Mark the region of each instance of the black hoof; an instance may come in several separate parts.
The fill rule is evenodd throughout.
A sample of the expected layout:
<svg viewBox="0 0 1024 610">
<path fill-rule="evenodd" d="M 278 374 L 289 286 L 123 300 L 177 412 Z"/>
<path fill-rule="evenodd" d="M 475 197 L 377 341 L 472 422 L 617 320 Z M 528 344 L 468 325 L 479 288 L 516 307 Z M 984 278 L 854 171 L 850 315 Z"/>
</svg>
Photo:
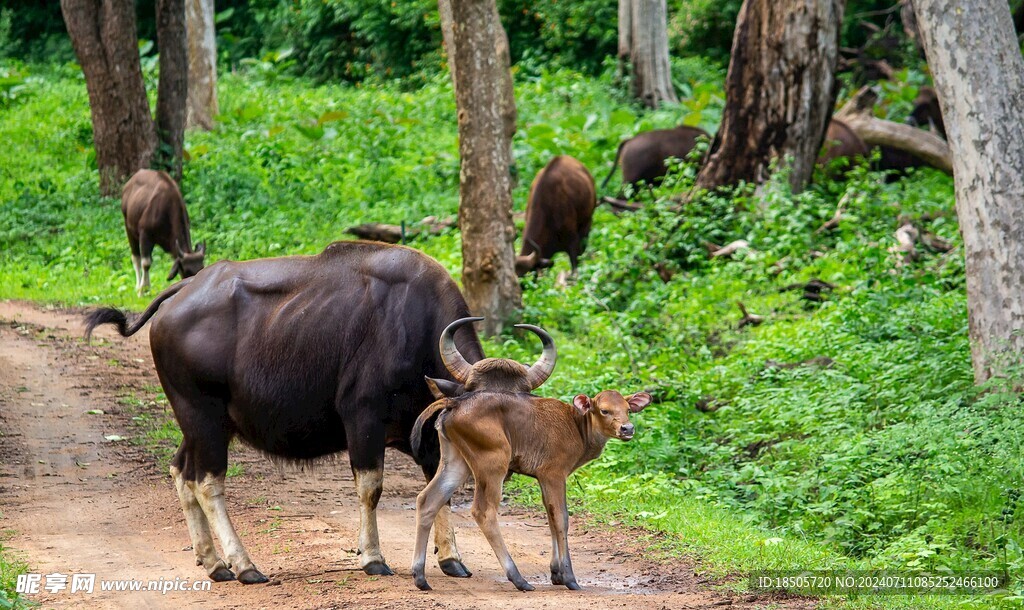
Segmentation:
<svg viewBox="0 0 1024 610">
<path fill-rule="evenodd" d="M 270 580 L 255 568 L 250 568 L 238 574 L 237 579 L 243 584 L 260 584 L 268 582 Z"/>
<path fill-rule="evenodd" d="M 424 591 L 431 591 L 432 587 L 429 585 L 424 576 L 414 576 L 415 585 L 419 590 Z"/>
<path fill-rule="evenodd" d="M 568 589 L 576 591 L 581 590 L 581 586 L 574 580 L 570 580 L 570 581 L 563 583 Z"/>
<path fill-rule="evenodd" d="M 384 562 L 371 562 L 362 567 L 365 574 L 373 576 L 390 576 L 395 574 Z"/>
<path fill-rule="evenodd" d="M 524 580 L 519 582 L 513 582 L 517 589 L 524 592 L 534 591 L 535 589 L 533 586 Z"/>
<path fill-rule="evenodd" d="M 210 579 L 215 582 L 223 582 L 235 580 L 235 576 L 231 570 L 225 567 L 221 567 L 213 571 L 209 576 Z"/>
<path fill-rule="evenodd" d="M 445 575 L 452 577 L 463 578 L 467 578 L 472 576 L 472 572 L 470 572 L 462 562 L 454 559 L 447 559 L 439 562 L 439 567 Z"/>
</svg>

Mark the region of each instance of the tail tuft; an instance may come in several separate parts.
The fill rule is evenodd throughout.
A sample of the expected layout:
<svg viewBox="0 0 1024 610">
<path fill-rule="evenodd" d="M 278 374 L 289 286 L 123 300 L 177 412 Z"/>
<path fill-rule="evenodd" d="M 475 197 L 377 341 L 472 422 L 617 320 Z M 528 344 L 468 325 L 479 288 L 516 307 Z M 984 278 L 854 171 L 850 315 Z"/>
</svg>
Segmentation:
<svg viewBox="0 0 1024 610">
<path fill-rule="evenodd" d="M 129 336 L 127 325 L 128 320 L 125 312 L 115 308 L 99 308 L 88 313 L 85 318 L 85 337 L 87 341 L 91 338 L 92 333 L 96 327 L 105 324 L 112 324 L 116 326 L 119 333 L 123 336 Z"/>
</svg>

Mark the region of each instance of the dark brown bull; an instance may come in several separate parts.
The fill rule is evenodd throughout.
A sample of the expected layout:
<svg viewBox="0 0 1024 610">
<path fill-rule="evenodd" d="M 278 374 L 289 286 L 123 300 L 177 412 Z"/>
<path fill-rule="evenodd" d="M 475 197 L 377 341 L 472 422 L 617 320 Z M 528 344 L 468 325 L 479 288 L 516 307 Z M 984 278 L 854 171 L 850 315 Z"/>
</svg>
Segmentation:
<svg viewBox="0 0 1024 610">
<path fill-rule="evenodd" d="M 585 166 L 574 157 L 562 155 L 551 160 L 535 177 L 530 191 L 520 253 L 515 262 L 516 272 L 520 277 L 537 268 L 550 266 L 550 261 L 557 252 L 566 252 L 570 259 L 572 270 L 576 272 L 579 256 L 585 249 L 596 204 L 596 192 L 593 178 Z"/>
<path fill-rule="evenodd" d="M 671 158 L 685 159 L 695 147 L 699 138 L 708 138 L 709 134 L 700 128 L 684 125 L 672 129 L 656 130 L 641 133 L 622 142 L 619 146 L 611 172 L 601 185 L 602 190 L 606 187 L 621 159 L 623 184 L 630 184 L 635 188 L 642 182 L 652 185 L 659 183 L 667 172 L 666 161 Z"/>
<path fill-rule="evenodd" d="M 927 86 L 921 86 L 913 103 L 913 108 L 906 121 L 907 124 L 924 128 L 931 128 L 944 139 L 947 137 L 937 94 L 934 88 Z"/>
<path fill-rule="evenodd" d="M 184 200 L 176 182 L 166 172 L 144 169 L 135 173 L 125 185 L 122 192 L 122 211 L 136 277 L 136 289 L 139 294 L 150 287 L 149 272 L 154 248 L 157 244 L 174 258 L 168 281 L 180 273 L 183 278 L 194 277 L 204 266 L 205 245 L 200 243 L 194 252 L 191 240 L 189 219 Z"/>
<path fill-rule="evenodd" d="M 236 578 L 244 583 L 266 582 L 245 550 L 228 517 L 224 494 L 229 442 L 235 437 L 266 454 L 294 460 L 308 460 L 348 450 L 360 502 L 360 565 L 367 574 L 392 574 L 380 550 L 375 512 L 382 489 L 385 446 L 413 454 L 409 436 L 417 417 L 433 400 L 424 378 L 449 375 L 436 345 L 448 323 L 468 316 L 467 306 L 455 283 L 441 265 L 414 249 L 375 243 L 337 242 L 318 255 L 217 263 L 167 289 L 129 327 L 125 314 L 113 308 L 98 309 L 87 316 L 87 336 L 98 324 L 115 324 L 123 337 L 134 334 L 153 316 L 150 340 L 155 366 L 184 438 L 170 466 L 192 540 L 196 560 L 214 581 Z M 455 545 L 447 509 L 438 514 L 436 539 L 442 571 L 452 576 L 469 576 Z M 413 455 L 429 481 L 438 467 L 439 449 L 436 439 L 427 441 Z M 459 349 L 472 362 L 483 358 L 482 348 L 471 326 L 460 330 Z M 211 526 L 222 544 L 224 558 L 218 556 L 211 536 Z"/>
<path fill-rule="evenodd" d="M 440 399 L 422 413 L 413 429 L 412 442 L 415 447 L 424 437 L 425 424 L 436 417 L 442 456 L 440 470 L 417 499 L 417 534 L 412 569 L 415 583 L 422 591 L 431 589 L 423 573 L 430 527 L 439 511 L 472 474 L 475 484 L 472 514 L 510 579 L 520 591 L 534 590 L 522 576 L 503 542 L 496 515 L 506 474 L 512 472 L 536 478 L 540 484 L 552 539 L 551 583 L 579 590 L 567 545 L 568 517 L 566 498 L 566 479 L 579 467 L 599 457 L 610 437 L 628 441 L 635 433 L 628 414 L 641 411 L 652 399 L 644 392 L 625 397 L 615 391 L 604 391 L 591 398 L 578 394 L 570 405 L 555 399 L 537 397 L 529 394 L 546 380 L 555 366 L 556 352 L 553 340 L 543 329 L 527 325 L 518 325 L 541 336 L 545 352 L 536 365 L 529 368 L 513 360 L 489 358 L 472 365 L 461 355 L 452 338 L 457 328 L 479 318 L 467 318 L 451 323 L 440 338 L 440 350 L 451 375 L 463 384 L 451 399 L 440 389 L 434 394 Z"/>
</svg>

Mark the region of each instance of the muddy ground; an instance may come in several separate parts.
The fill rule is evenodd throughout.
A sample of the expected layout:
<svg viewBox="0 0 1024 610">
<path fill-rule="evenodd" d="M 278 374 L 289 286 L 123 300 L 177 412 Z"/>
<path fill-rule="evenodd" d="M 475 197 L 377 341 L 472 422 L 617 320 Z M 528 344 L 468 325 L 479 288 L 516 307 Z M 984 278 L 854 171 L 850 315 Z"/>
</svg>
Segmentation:
<svg viewBox="0 0 1024 610">
<path fill-rule="evenodd" d="M 283 469 L 242 446 L 232 450 L 233 475 L 228 481 L 229 511 L 256 565 L 271 578 L 271 585 L 212 584 L 212 591 L 146 592 L 43 593 L 29 597 L 44 607 L 131 608 L 456 608 L 460 610 L 522 608 L 573 609 L 812 608 L 809 600 L 768 598 L 721 592 L 687 561 L 658 559 L 638 532 L 595 524 L 579 514 L 572 517 L 570 543 L 582 593 L 549 585 L 549 537 L 543 511 L 503 506 L 501 523 L 506 540 L 524 576 L 538 587 L 534 593 L 520 593 L 506 580 L 492 552 L 468 514 L 469 495 L 460 495 L 454 508 L 460 548 L 473 578 L 448 579 L 429 558 L 427 575 L 435 591 L 422 593 L 414 588 L 408 568 L 411 559 L 416 495 L 424 483 L 417 467 L 403 454 L 389 452 L 379 516 L 383 551 L 397 576 L 369 577 L 359 571 L 355 549 L 359 512 L 347 460 L 342 456 L 307 472 Z M 5 544 L 19 551 L 34 573 L 93 573 L 104 579 L 203 580 L 205 575 L 194 563 L 187 531 L 170 478 L 150 451 L 137 443 L 142 428 L 131 418 L 164 411 L 153 401 L 158 380 L 152 368 L 147 329 L 126 340 L 107 329 L 99 330 L 92 346 L 81 343 L 81 313 L 0 301 L 0 507 Z"/>
</svg>

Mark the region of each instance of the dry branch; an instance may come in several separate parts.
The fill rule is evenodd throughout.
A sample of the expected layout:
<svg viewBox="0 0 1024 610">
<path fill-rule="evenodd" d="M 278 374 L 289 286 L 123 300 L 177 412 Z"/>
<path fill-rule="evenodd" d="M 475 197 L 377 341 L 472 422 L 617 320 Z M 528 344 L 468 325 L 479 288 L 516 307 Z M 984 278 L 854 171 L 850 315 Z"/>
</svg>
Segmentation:
<svg viewBox="0 0 1024 610">
<path fill-rule="evenodd" d="M 910 223 L 905 223 L 896 230 L 895 235 L 898 245 L 892 246 L 889 251 L 896 254 L 902 254 L 897 262 L 897 266 L 901 266 L 912 262 L 918 258 L 918 254 L 915 245 L 920 232 Z"/>
<path fill-rule="evenodd" d="M 765 320 L 764 316 L 749 313 L 742 302 L 736 302 L 743 316 L 738 324 L 738 328 L 742 328 L 748 325 L 756 326 L 762 324 Z"/>
<path fill-rule="evenodd" d="M 709 254 L 711 258 L 715 258 L 728 257 L 734 254 L 741 249 L 749 248 L 749 243 L 745 240 L 736 240 L 722 247 L 711 250 L 711 246 L 715 246 L 709 242 L 705 245 L 709 250 Z"/>
<path fill-rule="evenodd" d="M 912 126 L 885 120 L 874 117 L 872 111 L 878 98 L 877 94 L 871 87 L 864 87 L 835 114 L 835 118 L 844 122 L 868 145 L 876 145 L 887 146 L 908 152 L 918 157 L 930 165 L 948 174 L 952 174 L 952 159 L 949 147 L 940 137 Z"/>
<path fill-rule="evenodd" d="M 416 236 L 423 235 L 436 235 L 457 224 L 453 219 L 439 220 L 435 217 L 431 216 L 425 218 L 418 223 L 406 227 L 403 234 L 403 226 L 380 223 L 367 223 L 347 228 L 345 232 L 354 235 L 360 239 L 379 241 L 387 243 L 398 243 Z"/>
</svg>

